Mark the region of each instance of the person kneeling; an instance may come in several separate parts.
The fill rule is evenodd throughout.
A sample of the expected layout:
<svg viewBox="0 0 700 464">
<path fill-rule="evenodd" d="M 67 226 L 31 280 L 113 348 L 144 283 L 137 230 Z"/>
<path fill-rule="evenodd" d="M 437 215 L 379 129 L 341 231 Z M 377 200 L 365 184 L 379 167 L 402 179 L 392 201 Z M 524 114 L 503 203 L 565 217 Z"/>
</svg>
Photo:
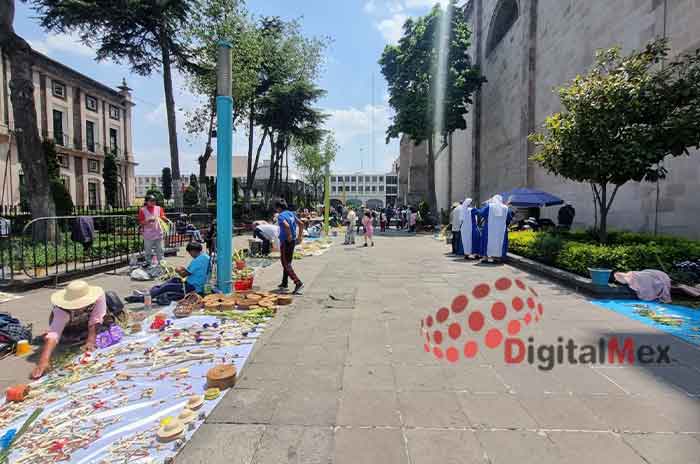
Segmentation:
<svg viewBox="0 0 700 464">
<path fill-rule="evenodd" d="M 105 294 L 102 288 L 88 285 L 85 281 L 78 280 L 70 283 L 66 289 L 53 293 L 50 299 L 52 306 L 49 329 L 45 337 L 45 342 L 38 362 L 31 374 L 31 379 L 37 379 L 43 376 L 50 364 L 51 357 L 65 330 L 71 333 L 78 338 L 84 338 L 86 330 L 87 337 L 84 347 L 85 351 L 91 351 L 95 349 L 97 329 L 102 323 L 107 311 L 107 304 Z"/>
</svg>

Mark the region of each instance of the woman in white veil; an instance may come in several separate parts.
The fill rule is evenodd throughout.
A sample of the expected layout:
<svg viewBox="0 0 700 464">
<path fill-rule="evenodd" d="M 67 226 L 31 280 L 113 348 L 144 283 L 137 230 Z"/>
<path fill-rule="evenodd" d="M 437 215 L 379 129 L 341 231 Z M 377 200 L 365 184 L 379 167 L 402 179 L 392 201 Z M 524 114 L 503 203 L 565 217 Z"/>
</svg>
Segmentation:
<svg viewBox="0 0 700 464">
<path fill-rule="evenodd" d="M 461 205 L 462 215 L 461 234 L 464 253 L 466 259 L 473 259 L 479 255 L 480 255 L 480 233 L 477 224 L 478 215 L 477 214 L 477 210 L 471 206 L 472 200 L 471 198 L 467 198 Z"/>
</svg>

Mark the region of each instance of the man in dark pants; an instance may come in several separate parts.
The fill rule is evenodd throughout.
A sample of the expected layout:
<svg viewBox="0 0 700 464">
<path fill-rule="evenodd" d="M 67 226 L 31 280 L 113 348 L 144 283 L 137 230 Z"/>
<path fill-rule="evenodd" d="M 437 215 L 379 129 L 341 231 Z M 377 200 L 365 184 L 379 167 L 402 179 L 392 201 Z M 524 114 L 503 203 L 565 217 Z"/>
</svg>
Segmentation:
<svg viewBox="0 0 700 464">
<path fill-rule="evenodd" d="M 292 267 L 292 263 L 295 245 L 301 243 L 303 235 L 303 224 L 293 212 L 288 210 L 286 202 L 282 199 L 276 201 L 275 207 L 278 214 L 279 235 L 280 243 L 280 258 L 283 269 L 283 276 L 281 284 L 278 288 L 282 291 L 288 290 L 288 277 L 296 284 L 292 294 L 299 295 L 303 294 L 303 284 L 294 271 Z"/>
</svg>

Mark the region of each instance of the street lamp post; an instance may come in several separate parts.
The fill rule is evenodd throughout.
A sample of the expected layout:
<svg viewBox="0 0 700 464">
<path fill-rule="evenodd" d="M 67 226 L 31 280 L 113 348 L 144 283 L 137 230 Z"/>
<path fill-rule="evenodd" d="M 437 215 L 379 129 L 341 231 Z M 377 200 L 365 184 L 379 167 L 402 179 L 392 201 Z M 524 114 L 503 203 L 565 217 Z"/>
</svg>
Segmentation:
<svg viewBox="0 0 700 464">
<path fill-rule="evenodd" d="M 224 293 L 231 293 L 232 269 L 233 214 L 232 195 L 232 112 L 233 108 L 232 89 L 231 44 L 221 40 L 218 44 L 217 59 L 217 93 L 216 104 L 217 126 L 217 269 L 217 288 Z"/>
<path fill-rule="evenodd" d="M 329 229 L 330 200 L 330 162 L 326 166 L 324 182 L 325 189 L 324 196 L 324 232 L 327 239 L 330 238 Z"/>
</svg>

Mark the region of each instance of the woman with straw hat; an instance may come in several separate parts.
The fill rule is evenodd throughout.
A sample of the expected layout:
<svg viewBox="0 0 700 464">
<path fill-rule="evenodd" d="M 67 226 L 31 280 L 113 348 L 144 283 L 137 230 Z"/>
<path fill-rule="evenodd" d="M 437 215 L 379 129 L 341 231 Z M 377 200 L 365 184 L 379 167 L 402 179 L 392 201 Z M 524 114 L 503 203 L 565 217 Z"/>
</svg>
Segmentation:
<svg viewBox="0 0 700 464">
<path fill-rule="evenodd" d="M 49 329 L 45 337 L 45 341 L 39 361 L 31 374 L 32 379 L 39 379 L 49 367 L 51 356 L 66 327 L 83 332 L 87 329 L 87 338 L 84 350 L 89 351 L 94 350 L 97 332 L 97 326 L 102 323 L 107 311 L 107 305 L 104 291 L 100 287 L 88 285 L 84 280 L 72 281 L 64 290 L 57 291 L 51 295 L 52 312 Z"/>
</svg>

